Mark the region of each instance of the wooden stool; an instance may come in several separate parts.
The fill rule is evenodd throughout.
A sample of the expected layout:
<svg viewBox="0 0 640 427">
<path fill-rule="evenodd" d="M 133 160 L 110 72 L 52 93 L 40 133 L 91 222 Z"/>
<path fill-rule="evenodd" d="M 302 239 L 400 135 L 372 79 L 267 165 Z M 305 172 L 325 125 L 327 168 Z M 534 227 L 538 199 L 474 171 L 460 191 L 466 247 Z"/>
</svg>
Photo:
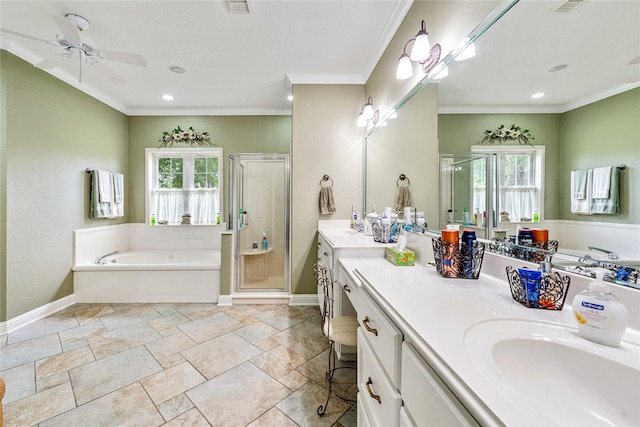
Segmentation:
<svg viewBox="0 0 640 427">
<path fill-rule="evenodd" d="M 5 394 L 6 387 L 4 382 L 2 378 L 0 378 L 0 427 L 4 426 L 3 418 L 2 405 L 2 400 Z"/>
</svg>

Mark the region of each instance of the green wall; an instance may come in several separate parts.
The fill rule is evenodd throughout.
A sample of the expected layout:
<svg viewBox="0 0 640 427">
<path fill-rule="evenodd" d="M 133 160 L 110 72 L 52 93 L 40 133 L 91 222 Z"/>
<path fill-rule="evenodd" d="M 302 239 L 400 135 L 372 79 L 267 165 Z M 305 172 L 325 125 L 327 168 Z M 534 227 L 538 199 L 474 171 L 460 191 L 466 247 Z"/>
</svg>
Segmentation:
<svg viewBox="0 0 640 427">
<path fill-rule="evenodd" d="M 129 159 L 131 167 L 129 171 L 131 203 L 129 205 L 129 222 L 146 222 L 145 209 L 144 148 L 157 148 L 161 144 L 157 141 L 164 131 L 169 131 L 179 126 L 184 129 L 191 127 L 201 132 L 208 131 L 215 146 L 223 148 L 225 159 L 223 163 L 224 172 L 223 183 L 224 204 L 229 186 L 227 155 L 239 153 L 289 153 L 291 136 L 291 116 L 132 116 L 128 118 L 129 128 Z"/>
<path fill-rule="evenodd" d="M 561 204 L 561 218 L 566 219 L 588 221 L 601 221 L 640 224 L 640 192 L 638 185 L 640 177 L 640 87 L 565 113 L 561 115 L 562 140 L 561 161 L 560 168 L 564 171 L 561 177 L 561 200 L 569 201 L 570 194 L 570 170 L 624 164 L 628 167 L 620 174 L 621 215 L 600 215 L 588 216 L 571 214 L 569 202 Z"/>
<path fill-rule="evenodd" d="M 113 109 L 5 51 L 0 51 L 2 85 L 2 149 L 0 184 L 3 208 L 1 214 L 2 278 L 0 322 L 10 319 L 73 293 L 72 275 L 73 257 L 73 229 L 128 222 L 126 217 L 116 220 L 89 220 L 88 215 L 89 176 L 85 172 L 86 168 L 97 168 L 120 172 L 127 173 L 127 117 Z M 126 198 L 125 209 L 130 199 Z"/>
<path fill-rule="evenodd" d="M 545 151 L 545 219 L 560 219 L 560 192 L 557 184 L 561 175 L 559 171 L 561 146 L 561 119 L 559 114 L 440 114 L 438 119 L 439 149 L 440 153 L 464 153 L 470 151 L 470 146 L 479 144 L 483 137 L 485 130 L 494 130 L 502 124 L 509 128 L 513 123 L 523 129 L 529 129 L 535 138 L 533 145 L 545 145 Z"/>
</svg>

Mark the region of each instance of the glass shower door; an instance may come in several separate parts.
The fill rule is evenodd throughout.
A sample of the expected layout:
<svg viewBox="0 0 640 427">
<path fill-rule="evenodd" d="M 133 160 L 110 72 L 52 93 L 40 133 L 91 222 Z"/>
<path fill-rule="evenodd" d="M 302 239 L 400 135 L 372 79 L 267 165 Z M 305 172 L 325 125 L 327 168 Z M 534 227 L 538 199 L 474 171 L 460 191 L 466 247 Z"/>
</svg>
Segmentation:
<svg viewBox="0 0 640 427">
<path fill-rule="evenodd" d="M 231 209 L 235 239 L 236 292 L 258 291 L 269 292 L 288 292 L 289 288 L 288 265 L 289 233 L 289 157 L 285 154 L 239 154 L 234 157 L 233 205 Z"/>
</svg>

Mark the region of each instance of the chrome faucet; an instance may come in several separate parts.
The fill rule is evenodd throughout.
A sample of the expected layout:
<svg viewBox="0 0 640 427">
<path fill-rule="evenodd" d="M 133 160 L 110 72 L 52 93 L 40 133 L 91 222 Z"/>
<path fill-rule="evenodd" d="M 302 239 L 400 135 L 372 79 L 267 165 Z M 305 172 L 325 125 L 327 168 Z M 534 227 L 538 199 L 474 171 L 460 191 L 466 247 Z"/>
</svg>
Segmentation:
<svg viewBox="0 0 640 427">
<path fill-rule="evenodd" d="M 608 258 L 608 259 L 613 260 L 618 259 L 618 255 L 612 251 L 607 250 L 596 247 L 590 246 L 588 246 L 589 251 L 590 250 L 594 250 L 602 252 L 607 254 Z"/>
<path fill-rule="evenodd" d="M 100 256 L 96 259 L 95 264 L 106 264 L 106 261 L 104 261 L 105 258 L 110 256 L 115 255 L 121 253 L 117 250 L 115 251 L 110 253 L 102 256 Z"/>
</svg>

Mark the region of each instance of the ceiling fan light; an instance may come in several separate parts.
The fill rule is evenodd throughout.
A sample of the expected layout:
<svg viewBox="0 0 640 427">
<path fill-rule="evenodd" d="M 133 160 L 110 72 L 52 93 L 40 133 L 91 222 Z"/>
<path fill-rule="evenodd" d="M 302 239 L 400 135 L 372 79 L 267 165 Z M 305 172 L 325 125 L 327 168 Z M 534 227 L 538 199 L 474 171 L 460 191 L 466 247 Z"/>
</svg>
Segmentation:
<svg viewBox="0 0 640 427">
<path fill-rule="evenodd" d="M 412 63 L 409 56 L 405 53 L 403 53 L 398 62 L 396 74 L 396 78 L 400 80 L 405 80 L 413 76 L 413 70 Z"/>
</svg>

